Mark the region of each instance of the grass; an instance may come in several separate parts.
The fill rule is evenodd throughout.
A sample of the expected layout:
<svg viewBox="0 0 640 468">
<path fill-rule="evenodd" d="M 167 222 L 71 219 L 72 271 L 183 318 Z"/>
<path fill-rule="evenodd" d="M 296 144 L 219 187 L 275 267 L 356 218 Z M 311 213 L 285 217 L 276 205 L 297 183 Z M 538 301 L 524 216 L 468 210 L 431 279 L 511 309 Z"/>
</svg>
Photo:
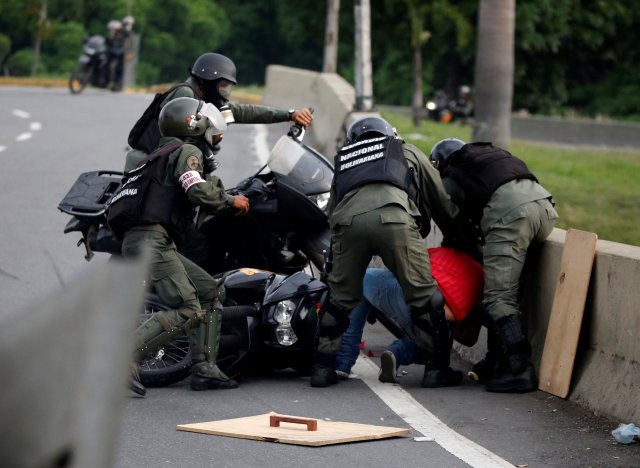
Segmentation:
<svg viewBox="0 0 640 468">
<path fill-rule="evenodd" d="M 600 239 L 640 246 L 640 151 L 625 151 L 544 145 L 514 140 L 508 150 L 523 160 L 536 175 L 543 186 L 553 194 L 559 216 L 556 226 L 563 229 L 575 228 L 597 233 Z M 428 155 L 433 145 L 442 138 L 455 137 L 469 142 L 471 137 L 471 127 L 423 121 L 418 129 L 414 127 L 409 117 L 393 113 L 383 113 L 384 118 L 388 120 L 405 140 L 416 145 Z"/>
</svg>

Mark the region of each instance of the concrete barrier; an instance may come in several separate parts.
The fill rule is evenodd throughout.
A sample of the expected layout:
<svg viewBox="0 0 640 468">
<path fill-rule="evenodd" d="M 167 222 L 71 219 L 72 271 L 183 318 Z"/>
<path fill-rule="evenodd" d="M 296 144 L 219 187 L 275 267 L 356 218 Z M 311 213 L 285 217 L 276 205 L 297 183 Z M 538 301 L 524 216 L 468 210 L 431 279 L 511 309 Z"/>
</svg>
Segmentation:
<svg viewBox="0 0 640 468">
<path fill-rule="evenodd" d="M 514 114 L 511 119 L 511 138 L 549 143 L 549 142 L 565 144 L 636 149 L 640 148 L 640 124 L 615 121 L 600 121 L 596 120 L 539 116 L 522 116 Z"/>
<path fill-rule="evenodd" d="M 640 316 L 639 312 L 640 292 L 638 280 L 640 276 L 640 248 L 599 239 L 596 249 L 596 257 L 594 262 L 570 390 L 568 398 L 600 415 L 622 422 L 640 421 Z M 566 231 L 556 228 L 547 241 L 530 253 L 523 285 L 521 305 L 527 323 L 529 337 L 532 345 L 534 364 L 538 369 L 545 340 L 560 264 Z M 485 332 L 474 347 L 468 349 L 456 344 L 456 350 L 466 359 L 474 362 L 482 358 L 486 350 Z"/>
<path fill-rule="evenodd" d="M 640 248 L 599 239 L 589 290 L 570 391 L 568 398 L 600 415 L 622 422 L 640 422 L 640 282 Z M 312 145 L 323 148 L 326 155 L 333 155 L 337 141 L 342 141 L 345 127 L 361 115 L 351 112 L 355 99 L 354 89 L 339 76 L 270 65 L 267 72 L 267 83 L 264 102 L 279 107 L 310 105 L 319 110 L 309 134 L 314 138 Z M 522 308 L 526 318 L 533 350 L 534 365 L 539 366 L 556 285 L 566 230 L 555 229 L 547 241 L 532 250 L 529 256 L 523 287 Z M 483 332 L 478 342 L 472 349 L 456 345 L 456 350 L 465 358 L 473 362 L 482 358 L 486 350 L 486 336 Z M 440 237 L 436 230 L 427 241 L 427 245 L 438 245 Z M 583 137 L 566 141 L 588 144 Z M 620 136 L 614 136 L 618 141 L 629 141 Z M 530 125 L 539 118 L 527 118 Z M 532 129 L 527 138 L 533 138 Z M 593 126 L 587 133 L 596 131 Z M 554 138 L 543 138 L 548 141 Z"/>
<path fill-rule="evenodd" d="M 352 86 L 336 73 L 321 73 L 276 65 L 271 65 L 267 68 L 265 90 L 263 100 L 264 104 L 282 108 L 314 107 L 315 113 L 315 119 L 305 137 L 305 141 L 328 157 L 332 158 L 341 139 L 344 131 L 343 127 L 345 120 L 352 110 L 355 102 L 355 92 Z"/>
</svg>

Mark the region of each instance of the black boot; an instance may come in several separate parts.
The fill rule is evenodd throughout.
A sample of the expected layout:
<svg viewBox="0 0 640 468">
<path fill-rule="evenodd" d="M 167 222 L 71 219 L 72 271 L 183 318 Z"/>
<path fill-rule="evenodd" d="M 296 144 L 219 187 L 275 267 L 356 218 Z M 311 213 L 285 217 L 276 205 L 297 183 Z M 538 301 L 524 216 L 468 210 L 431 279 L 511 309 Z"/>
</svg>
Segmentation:
<svg viewBox="0 0 640 468">
<path fill-rule="evenodd" d="M 191 378 L 190 389 L 196 391 L 219 389 L 233 389 L 238 387 L 238 383 L 234 380 L 230 378 L 225 374 L 215 365 L 210 364 L 206 362 L 201 362 L 193 365 L 192 370 L 193 374 Z"/>
<path fill-rule="evenodd" d="M 472 366 L 472 368 L 467 374 L 470 379 L 479 383 L 485 383 L 489 380 L 501 375 L 506 371 L 508 366 L 506 357 L 502 348 L 501 339 L 495 326 L 492 322 L 485 324 L 487 329 L 487 346 L 488 350 L 484 358 Z"/>
<path fill-rule="evenodd" d="M 421 386 L 425 388 L 431 388 L 455 386 L 460 384 L 462 379 L 462 372 L 449 368 L 453 340 L 448 321 L 446 320 L 444 308 L 445 303 L 444 298 L 440 290 L 436 290 L 428 303 L 420 308 L 412 307 L 411 312 L 416 336 L 428 336 L 433 344 L 433 349 L 429 350 L 425 364 L 425 368 Z M 426 337 L 425 341 L 430 340 Z"/>
<path fill-rule="evenodd" d="M 140 381 L 138 369 L 138 365 L 137 361 L 135 362 L 131 362 L 130 367 L 130 373 L 128 383 L 129 389 L 138 395 L 145 397 L 146 393 L 146 388 Z"/>
<path fill-rule="evenodd" d="M 518 315 L 511 315 L 502 318 L 496 321 L 496 326 L 506 353 L 508 365 L 503 373 L 487 381 L 486 386 L 486 390 L 490 392 L 507 393 L 523 393 L 537 390 L 538 384 L 536 376 L 531 360 L 531 348 L 524 332 L 520 316 Z"/>
<path fill-rule="evenodd" d="M 421 384 L 422 388 L 432 388 L 456 386 L 460 384 L 463 376 L 461 371 L 452 369 L 448 366 L 442 367 L 436 364 L 427 362 L 425 365 L 425 369 L 423 378 Z"/>
<path fill-rule="evenodd" d="M 339 380 L 335 371 L 335 355 L 332 355 L 316 352 L 314 359 L 314 364 L 311 373 L 310 383 L 312 387 L 327 387 L 338 383 Z"/>
</svg>

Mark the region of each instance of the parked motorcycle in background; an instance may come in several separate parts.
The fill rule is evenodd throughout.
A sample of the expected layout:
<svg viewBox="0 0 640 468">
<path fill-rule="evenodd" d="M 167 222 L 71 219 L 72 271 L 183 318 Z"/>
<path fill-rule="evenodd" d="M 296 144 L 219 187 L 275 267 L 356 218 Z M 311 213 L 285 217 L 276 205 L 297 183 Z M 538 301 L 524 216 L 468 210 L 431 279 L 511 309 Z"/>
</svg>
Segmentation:
<svg viewBox="0 0 640 468">
<path fill-rule="evenodd" d="M 71 94 L 78 94 L 82 92 L 88 84 L 98 88 L 107 88 L 110 80 L 110 70 L 107 50 L 106 39 L 100 35 L 95 35 L 84 39 L 83 52 L 78 59 L 78 64 L 71 74 L 68 84 Z"/>
</svg>

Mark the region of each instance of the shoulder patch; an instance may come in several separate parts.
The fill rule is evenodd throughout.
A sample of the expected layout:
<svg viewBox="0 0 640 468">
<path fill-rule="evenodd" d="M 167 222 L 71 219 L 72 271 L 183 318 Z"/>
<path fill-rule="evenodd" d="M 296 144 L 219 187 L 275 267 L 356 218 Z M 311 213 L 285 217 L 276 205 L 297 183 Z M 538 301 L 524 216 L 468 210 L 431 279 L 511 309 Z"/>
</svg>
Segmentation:
<svg viewBox="0 0 640 468">
<path fill-rule="evenodd" d="M 200 163 L 199 159 L 195 156 L 194 157 L 193 155 L 188 157 L 186 163 L 188 167 L 192 170 L 197 170 L 200 164 Z"/>
</svg>

